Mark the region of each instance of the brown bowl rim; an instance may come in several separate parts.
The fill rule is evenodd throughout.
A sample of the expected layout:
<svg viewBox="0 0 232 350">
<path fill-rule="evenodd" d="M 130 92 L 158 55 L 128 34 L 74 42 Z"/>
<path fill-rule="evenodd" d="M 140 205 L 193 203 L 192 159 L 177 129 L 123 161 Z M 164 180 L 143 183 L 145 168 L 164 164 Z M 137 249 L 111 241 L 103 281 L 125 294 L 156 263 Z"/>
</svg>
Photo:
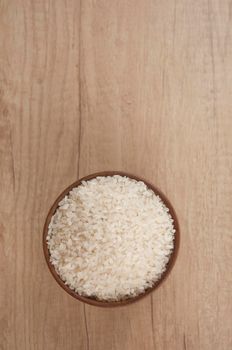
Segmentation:
<svg viewBox="0 0 232 350">
<path fill-rule="evenodd" d="M 115 307 L 127 305 L 137 301 L 143 298 L 152 292 L 160 286 L 164 282 L 171 271 L 176 261 L 179 249 L 180 241 L 180 233 L 179 224 L 176 213 L 172 205 L 167 197 L 155 186 L 143 178 L 126 172 L 120 171 L 103 171 L 87 175 L 81 178 L 70 185 L 60 194 L 54 202 L 49 211 L 47 215 L 43 230 L 43 250 L 46 262 L 51 273 L 58 284 L 69 294 L 76 299 L 85 303 L 96 306 L 105 307 Z M 147 186 L 150 189 L 157 195 L 161 198 L 165 205 L 167 206 L 172 217 L 175 230 L 174 245 L 173 251 L 167 264 L 166 269 L 159 280 L 155 282 L 153 286 L 149 288 L 143 293 L 139 294 L 138 296 L 118 301 L 101 301 L 93 298 L 82 296 L 77 293 L 69 288 L 58 275 L 50 261 L 50 254 L 48 248 L 46 239 L 48 230 L 48 226 L 50 222 L 52 217 L 57 209 L 59 202 L 75 187 L 79 186 L 82 181 L 86 181 L 90 180 L 99 176 L 113 176 L 115 175 L 126 176 L 130 178 L 135 180 L 144 182 Z"/>
</svg>

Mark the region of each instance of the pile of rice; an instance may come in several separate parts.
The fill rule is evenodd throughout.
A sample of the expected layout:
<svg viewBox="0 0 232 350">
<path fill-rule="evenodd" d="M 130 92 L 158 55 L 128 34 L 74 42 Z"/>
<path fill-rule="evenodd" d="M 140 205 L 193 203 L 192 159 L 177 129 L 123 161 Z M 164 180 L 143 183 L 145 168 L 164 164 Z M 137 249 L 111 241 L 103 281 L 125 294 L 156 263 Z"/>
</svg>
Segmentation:
<svg viewBox="0 0 232 350">
<path fill-rule="evenodd" d="M 101 176 L 88 181 L 83 181 L 81 185 L 71 190 L 60 203 L 50 222 L 47 238 L 47 242 L 50 253 L 50 260 L 61 279 L 73 290 L 82 295 L 95 298 L 99 300 L 116 301 L 136 296 L 142 293 L 159 279 L 165 270 L 174 246 L 174 235 L 175 231 L 172 218 L 168 209 L 159 197 L 142 182 L 123 176 L 117 175 L 113 176 Z"/>
</svg>

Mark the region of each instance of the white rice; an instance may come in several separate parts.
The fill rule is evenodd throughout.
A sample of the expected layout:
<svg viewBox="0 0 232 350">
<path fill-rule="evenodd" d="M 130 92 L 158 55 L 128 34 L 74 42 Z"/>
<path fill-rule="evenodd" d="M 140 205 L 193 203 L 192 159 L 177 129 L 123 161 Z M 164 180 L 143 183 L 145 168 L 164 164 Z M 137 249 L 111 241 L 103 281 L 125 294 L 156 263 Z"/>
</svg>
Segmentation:
<svg viewBox="0 0 232 350">
<path fill-rule="evenodd" d="M 156 282 L 165 270 L 174 246 L 174 229 L 173 222 L 168 209 L 159 197 L 142 182 L 134 180 L 124 176 L 115 175 L 115 176 L 98 177 L 88 181 L 83 181 L 81 185 L 72 189 L 59 204 L 59 206 L 51 220 L 48 231 L 47 242 L 50 253 L 50 260 L 62 280 L 73 290 L 79 294 L 89 297 L 94 297 L 100 300 L 120 300 L 139 295 Z"/>
</svg>

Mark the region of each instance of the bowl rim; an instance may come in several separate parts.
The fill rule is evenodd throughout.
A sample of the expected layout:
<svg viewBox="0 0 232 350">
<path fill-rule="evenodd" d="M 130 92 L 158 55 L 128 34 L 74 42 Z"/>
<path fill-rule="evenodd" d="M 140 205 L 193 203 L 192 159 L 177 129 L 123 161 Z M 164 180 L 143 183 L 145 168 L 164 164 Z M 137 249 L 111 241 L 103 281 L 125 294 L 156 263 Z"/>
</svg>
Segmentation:
<svg viewBox="0 0 232 350">
<path fill-rule="evenodd" d="M 142 177 L 135 175 L 122 171 L 101 171 L 103 172 L 98 172 L 82 177 L 64 189 L 56 199 L 52 205 L 47 215 L 43 229 L 43 250 L 46 262 L 51 273 L 54 278 L 59 285 L 70 295 L 76 299 L 85 303 L 96 306 L 105 307 L 115 307 L 127 305 L 135 302 L 143 298 L 152 292 L 160 286 L 164 282 L 171 271 L 176 261 L 179 249 L 180 243 L 180 231 L 178 219 L 175 211 L 171 203 L 167 197 L 158 188 Z M 48 247 L 46 238 L 48 231 L 48 227 L 52 217 L 56 211 L 59 203 L 74 187 L 78 187 L 83 181 L 87 181 L 100 176 L 113 176 L 116 175 L 125 176 L 135 180 L 144 182 L 147 186 L 150 189 L 157 195 L 159 196 L 164 203 L 168 208 L 173 220 L 173 224 L 175 229 L 174 240 L 174 247 L 169 260 L 166 266 L 166 269 L 163 273 L 158 281 L 154 283 L 154 285 L 146 290 L 142 293 L 137 296 L 118 301 L 102 301 L 89 297 L 82 296 L 73 290 L 70 289 L 60 277 L 53 266 L 50 261 L 50 253 Z"/>
</svg>

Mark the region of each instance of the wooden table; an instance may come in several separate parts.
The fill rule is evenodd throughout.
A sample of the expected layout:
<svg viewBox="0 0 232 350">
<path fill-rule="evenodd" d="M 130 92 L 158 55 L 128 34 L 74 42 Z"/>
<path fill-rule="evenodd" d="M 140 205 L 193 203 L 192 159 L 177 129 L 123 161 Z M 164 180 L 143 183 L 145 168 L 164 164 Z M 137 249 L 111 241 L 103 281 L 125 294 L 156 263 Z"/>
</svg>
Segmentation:
<svg viewBox="0 0 232 350">
<path fill-rule="evenodd" d="M 0 192 L 0 233 L 1 299 L 0 348 L 4 350 L 141 350 L 232 350 L 232 275 L 231 271 L 232 225 L 231 205 L 232 196 L 232 9 L 230 0 L 189 1 L 185 0 L 166 1 L 48 0 L 0 0 L 0 161 L 1 169 Z M 119 309 L 103 309 L 84 305 L 66 294 L 55 282 L 47 269 L 42 250 L 42 229 L 47 212 L 57 195 L 68 185 L 81 176 L 101 170 L 122 170 L 143 176 L 160 188 L 170 199 L 178 214 L 181 230 L 181 247 L 176 265 L 166 282 L 154 293 L 138 303 Z"/>
</svg>

